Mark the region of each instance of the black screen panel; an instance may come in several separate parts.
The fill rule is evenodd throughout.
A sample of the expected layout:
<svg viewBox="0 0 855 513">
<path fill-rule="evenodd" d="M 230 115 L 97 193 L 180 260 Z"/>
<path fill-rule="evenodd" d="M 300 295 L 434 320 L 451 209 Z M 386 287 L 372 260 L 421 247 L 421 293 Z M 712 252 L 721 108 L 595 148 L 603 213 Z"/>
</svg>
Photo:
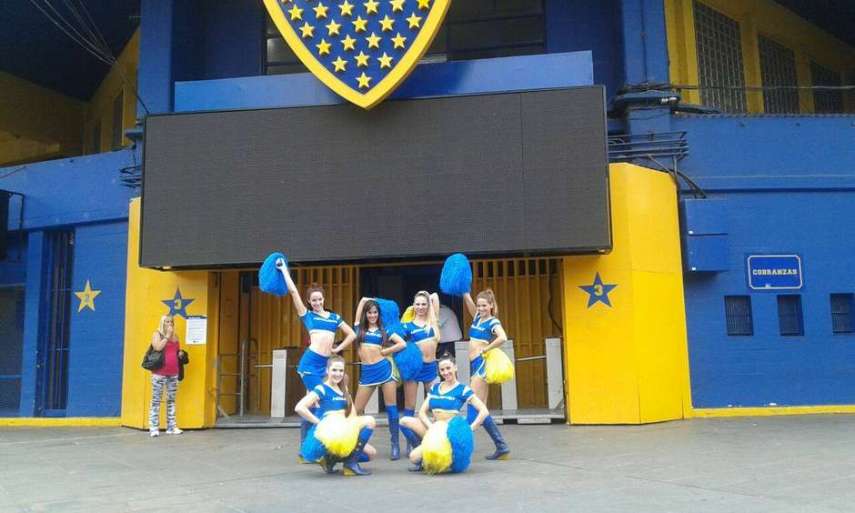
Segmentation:
<svg viewBox="0 0 855 513">
<path fill-rule="evenodd" d="M 325 262 L 440 257 L 459 250 L 471 255 L 577 253 L 611 248 L 608 204 L 605 109 L 601 86 L 532 92 L 387 102 L 367 112 L 348 105 L 148 116 L 145 133 L 141 265 L 149 267 L 209 267 L 257 263 L 273 250 L 281 250 L 296 262 Z"/>
</svg>

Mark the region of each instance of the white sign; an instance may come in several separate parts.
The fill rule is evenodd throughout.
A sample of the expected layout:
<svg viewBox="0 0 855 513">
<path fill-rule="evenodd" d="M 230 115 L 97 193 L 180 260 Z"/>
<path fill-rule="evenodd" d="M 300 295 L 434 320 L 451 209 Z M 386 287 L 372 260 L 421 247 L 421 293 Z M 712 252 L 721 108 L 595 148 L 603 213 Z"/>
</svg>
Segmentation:
<svg viewBox="0 0 855 513">
<path fill-rule="evenodd" d="M 207 317 L 203 316 L 188 316 L 186 323 L 186 330 L 185 343 L 189 345 L 202 345 L 206 344 L 207 330 Z"/>
</svg>

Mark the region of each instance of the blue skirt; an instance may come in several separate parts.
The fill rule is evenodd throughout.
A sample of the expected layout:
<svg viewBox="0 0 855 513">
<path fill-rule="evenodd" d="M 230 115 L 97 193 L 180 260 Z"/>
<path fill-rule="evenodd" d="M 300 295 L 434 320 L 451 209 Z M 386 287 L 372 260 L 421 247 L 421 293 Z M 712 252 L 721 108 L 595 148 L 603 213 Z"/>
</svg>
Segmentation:
<svg viewBox="0 0 855 513">
<path fill-rule="evenodd" d="M 427 363 L 423 363 L 421 371 L 418 374 L 413 381 L 422 382 L 431 382 L 435 380 L 438 376 L 438 365 L 437 361 Z"/>
<path fill-rule="evenodd" d="M 361 368 L 359 384 L 362 386 L 371 386 L 380 385 L 394 380 L 391 364 L 385 357 L 378 362 L 373 364 L 362 364 Z"/>
<path fill-rule="evenodd" d="M 311 390 L 323 381 L 326 373 L 326 367 L 329 357 L 323 356 L 307 348 L 301 358 L 297 368 L 297 371 L 307 389 Z"/>
<path fill-rule="evenodd" d="M 474 359 L 470 361 L 470 377 L 477 377 L 482 379 L 486 379 L 486 365 L 483 356 L 479 356 Z"/>
</svg>

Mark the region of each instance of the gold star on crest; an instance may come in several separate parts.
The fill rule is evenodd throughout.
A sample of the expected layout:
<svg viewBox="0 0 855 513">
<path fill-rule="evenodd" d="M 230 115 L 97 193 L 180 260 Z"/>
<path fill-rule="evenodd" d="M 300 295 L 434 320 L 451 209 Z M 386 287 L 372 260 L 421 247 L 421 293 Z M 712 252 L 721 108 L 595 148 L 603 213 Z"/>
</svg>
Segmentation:
<svg viewBox="0 0 855 513">
<path fill-rule="evenodd" d="M 302 37 L 305 38 L 312 38 L 313 36 L 314 27 L 307 22 L 303 22 L 305 23 L 299 28 L 302 33 Z"/>
<path fill-rule="evenodd" d="M 378 10 L 379 2 L 375 0 L 369 0 L 365 2 L 364 2 L 363 6 L 364 4 L 367 13 L 370 14 L 374 13 L 374 14 L 378 13 Z"/>
<path fill-rule="evenodd" d="M 355 56 L 356 64 L 357 62 L 357 67 L 367 67 L 369 62 L 370 56 L 361 51 L 360 52 L 359 54 Z"/>
<path fill-rule="evenodd" d="M 360 89 L 365 88 L 369 88 L 369 84 L 372 77 L 368 76 L 365 72 L 361 72 L 363 73 L 358 77 L 357 76 L 358 86 Z"/>
<path fill-rule="evenodd" d="M 403 5 L 405 0 L 390 0 L 390 4 L 393 12 L 398 12 L 403 11 Z"/>
<path fill-rule="evenodd" d="M 391 31 L 393 27 L 394 23 L 395 20 L 391 18 L 387 15 L 385 15 L 385 16 L 380 22 L 382 30 L 383 31 Z"/>
<path fill-rule="evenodd" d="M 348 34 L 341 41 L 344 50 L 347 51 L 351 51 L 355 49 L 355 44 L 357 40 L 353 38 Z"/>
<path fill-rule="evenodd" d="M 358 32 L 363 32 L 366 30 L 367 20 L 361 18 L 361 16 L 358 16 L 357 19 L 353 20 L 352 22 L 354 26 L 355 31 Z"/>
<path fill-rule="evenodd" d="M 421 17 L 415 15 L 415 12 L 413 12 L 410 17 L 406 18 L 407 21 L 409 25 L 409 28 L 420 28 Z"/>
<path fill-rule="evenodd" d="M 101 292 L 101 290 L 93 290 L 89 280 L 86 280 L 84 289 L 82 291 L 74 293 L 80 301 L 78 313 L 82 311 L 84 308 L 88 308 L 95 312 L 95 305 L 94 300 Z"/>
<path fill-rule="evenodd" d="M 348 0 L 344 0 L 344 2 L 340 4 L 339 3 L 340 15 L 343 16 L 352 16 L 352 10 L 354 6 L 354 5 L 349 3 Z"/>
<path fill-rule="evenodd" d="M 319 3 L 319 5 L 313 8 L 314 9 L 316 18 L 320 19 L 323 18 L 327 18 L 327 12 L 329 8 L 322 3 Z"/>
<path fill-rule="evenodd" d="M 430 0 L 417 0 L 418 2 L 418 8 L 426 10 L 430 9 Z"/>
<path fill-rule="evenodd" d="M 296 5 L 295 5 L 288 11 L 290 16 L 291 21 L 300 20 L 302 20 L 302 16 L 303 10 Z"/>
<path fill-rule="evenodd" d="M 330 51 L 331 44 L 322 39 L 316 46 L 318 50 L 319 55 L 327 55 L 331 52 Z"/>
<path fill-rule="evenodd" d="M 326 26 L 328 33 L 329 36 L 338 35 L 341 27 L 341 25 L 337 23 L 333 20 L 328 24 Z"/>
<path fill-rule="evenodd" d="M 407 38 L 398 33 L 392 40 L 393 44 L 396 49 L 405 47 L 405 43 Z"/>
<path fill-rule="evenodd" d="M 380 64 L 380 68 L 382 69 L 387 68 L 391 68 L 391 64 L 392 58 L 393 57 L 389 56 L 384 52 L 382 56 L 378 57 L 378 60 Z"/>
<path fill-rule="evenodd" d="M 342 59 L 340 55 L 332 63 L 336 72 L 342 72 L 346 70 L 346 67 L 348 63 L 347 61 Z"/>
<path fill-rule="evenodd" d="M 373 32 L 372 32 L 370 36 L 366 37 L 366 41 L 368 42 L 368 48 L 378 48 L 379 50 L 379 44 L 382 39 L 382 38 L 378 36 Z"/>
</svg>

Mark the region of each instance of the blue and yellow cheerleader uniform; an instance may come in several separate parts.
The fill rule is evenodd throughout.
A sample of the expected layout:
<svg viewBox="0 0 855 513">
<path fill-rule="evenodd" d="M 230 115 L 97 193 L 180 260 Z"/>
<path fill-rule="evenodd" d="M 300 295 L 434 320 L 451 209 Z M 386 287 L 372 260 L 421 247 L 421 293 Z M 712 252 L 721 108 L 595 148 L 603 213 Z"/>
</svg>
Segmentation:
<svg viewBox="0 0 855 513">
<path fill-rule="evenodd" d="M 428 341 L 436 336 L 432 326 L 428 325 L 420 326 L 411 321 L 401 324 L 401 331 L 408 344 L 413 342 L 417 345 L 423 342 Z M 422 382 L 431 382 L 437 378 L 438 374 L 438 368 L 437 361 L 423 363 L 421 371 L 413 378 L 413 381 Z"/>
<path fill-rule="evenodd" d="M 388 359 L 384 358 L 373 364 L 362 364 L 361 367 L 359 386 L 374 386 L 381 385 L 390 381 L 397 381 L 394 376 L 392 366 Z M 379 328 L 374 330 L 366 330 L 361 343 L 381 347 L 383 343 L 383 334 Z M 359 338 L 361 331 L 361 327 L 357 327 L 357 335 Z"/>
<path fill-rule="evenodd" d="M 438 420 L 432 424 L 421 443 L 422 451 L 422 466 L 426 472 L 434 474 L 449 472 L 456 473 L 466 471 L 471 461 L 471 456 L 474 446 L 474 439 L 469 423 L 459 413 L 463 406 L 468 404 L 473 395 L 473 391 L 467 386 L 459 383 L 447 391 L 442 390 L 443 383 L 437 383 L 431 387 L 427 399 L 429 408 L 435 415 L 439 412 L 454 416 L 449 420 Z"/>
<path fill-rule="evenodd" d="M 326 372 L 326 365 L 329 357 L 321 355 L 307 348 L 301 358 L 297 368 L 297 371 L 307 390 L 310 391 L 323 382 Z M 326 331 L 334 334 L 342 323 L 342 318 L 334 312 L 329 312 L 329 317 L 324 317 L 309 309 L 300 319 L 310 335 L 314 331 Z"/>
<path fill-rule="evenodd" d="M 470 340 L 475 339 L 489 343 L 495 337 L 495 329 L 502 324 L 497 318 L 493 317 L 482 321 L 479 314 L 476 315 L 469 328 L 468 335 Z M 486 380 L 486 366 L 483 354 L 470 361 L 470 376 L 480 378 Z"/>
</svg>

